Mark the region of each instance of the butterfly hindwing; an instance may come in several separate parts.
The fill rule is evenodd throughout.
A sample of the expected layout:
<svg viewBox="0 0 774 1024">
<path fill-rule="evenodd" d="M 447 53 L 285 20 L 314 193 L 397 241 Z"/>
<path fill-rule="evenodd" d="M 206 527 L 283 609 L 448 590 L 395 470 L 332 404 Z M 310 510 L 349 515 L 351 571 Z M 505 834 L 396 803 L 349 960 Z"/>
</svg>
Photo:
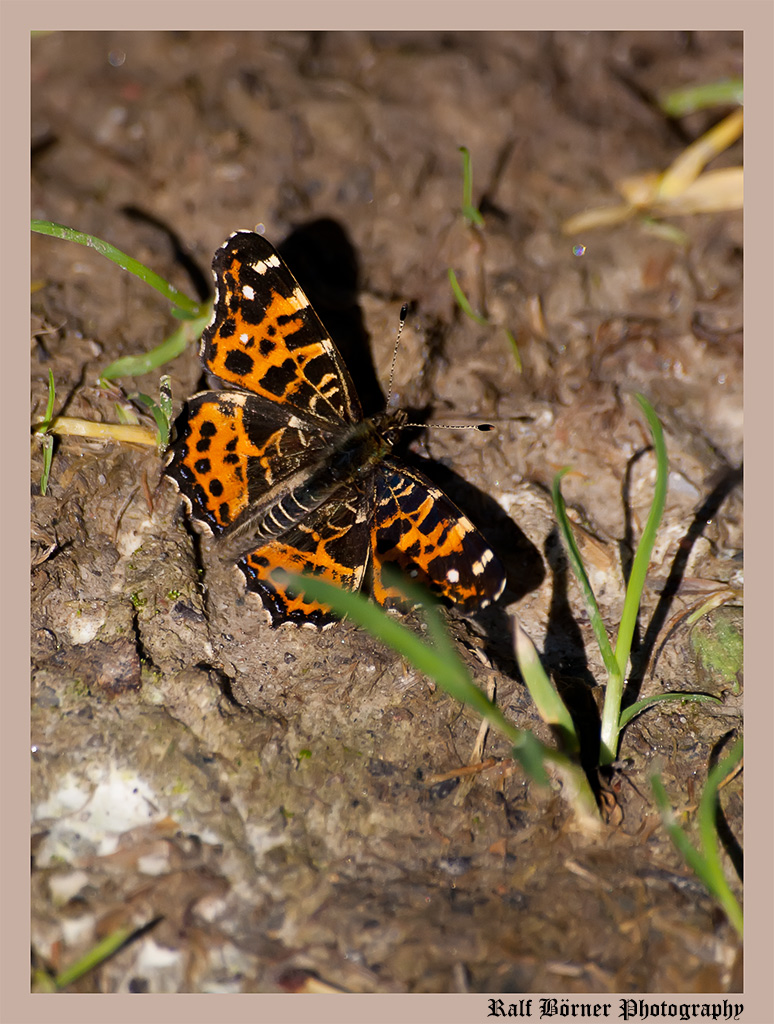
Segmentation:
<svg viewBox="0 0 774 1024">
<path fill-rule="evenodd" d="M 410 579 L 467 611 L 485 607 L 501 595 L 505 581 L 501 566 L 481 534 L 453 502 L 422 473 L 391 459 L 386 460 L 376 480 L 375 508 L 371 528 L 371 546 L 373 554 L 372 585 L 373 596 L 380 604 L 399 606 L 403 604 L 399 593 L 383 577 L 384 566 L 392 565 Z"/>
</svg>

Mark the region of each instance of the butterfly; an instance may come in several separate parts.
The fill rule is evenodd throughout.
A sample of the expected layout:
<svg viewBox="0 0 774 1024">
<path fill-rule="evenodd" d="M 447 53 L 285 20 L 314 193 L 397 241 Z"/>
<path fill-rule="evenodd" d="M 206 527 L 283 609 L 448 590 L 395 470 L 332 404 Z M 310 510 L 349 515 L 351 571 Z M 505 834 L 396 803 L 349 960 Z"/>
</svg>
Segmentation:
<svg viewBox="0 0 774 1024">
<path fill-rule="evenodd" d="M 212 264 L 217 288 L 212 319 L 202 336 L 200 354 L 205 369 L 224 384 L 224 390 L 200 392 L 186 402 L 166 469 L 186 503 L 192 518 L 216 537 L 220 557 L 233 561 L 245 577 L 247 589 L 259 596 L 275 627 L 287 622 L 324 628 L 337 618 L 329 607 L 296 592 L 277 570 L 315 575 L 354 592 L 368 582 L 373 599 L 385 607 L 401 607 L 405 601 L 383 573 L 392 564 L 408 577 L 468 612 L 485 607 L 500 596 L 506 583 L 503 568 L 479 532 L 443 491 L 393 453 L 408 416 L 398 409 L 366 418 L 345 364 L 314 309 L 276 249 L 257 232 L 237 231 L 216 251 Z"/>
</svg>

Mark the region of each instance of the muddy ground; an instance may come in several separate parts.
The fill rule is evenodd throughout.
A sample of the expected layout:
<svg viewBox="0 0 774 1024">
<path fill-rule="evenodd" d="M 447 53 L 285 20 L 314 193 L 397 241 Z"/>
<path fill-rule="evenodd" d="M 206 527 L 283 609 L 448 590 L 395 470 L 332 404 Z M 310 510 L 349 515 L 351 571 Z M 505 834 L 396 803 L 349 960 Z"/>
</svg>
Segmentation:
<svg viewBox="0 0 774 1024">
<path fill-rule="evenodd" d="M 508 589 L 496 608 L 471 619 L 447 615 L 462 657 L 513 722 L 550 743 L 513 660 L 511 616 L 517 615 L 569 703 L 589 749 L 598 723 L 604 673 L 581 597 L 560 551 L 548 489 L 559 467 L 576 469 L 563 483 L 605 619 L 613 636 L 622 606 L 622 560 L 647 517 L 655 466 L 634 392 L 647 395 L 664 423 L 671 467 L 666 511 L 646 590 L 629 700 L 668 690 L 713 692 L 720 705 L 665 705 L 636 719 L 622 736 L 620 767 L 602 781 L 607 821 L 598 835 L 581 830 L 560 793 L 531 785 L 497 734 L 487 738 L 488 769 L 465 775 L 480 722 L 390 650 L 347 622 L 325 632 L 269 628 L 259 604 L 188 525 L 155 449 L 67 437 L 57 442 L 48 494 L 40 495 L 40 440 L 32 443 L 33 965 L 55 973 L 117 927 L 148 929 L 74 988 L 102 992 L 265 992 L 315 986 L 358 992 L 716 992 L 741 988 L 740 944 L 734 930 L 670 844 L 655 808 L 648 779 L 656 768 L 690 831 L 707 773 L 740 729 L 739 609 L 725 605 L 692 629 L 679 617 L 702 594 L 740 581 L 742 541 L 742 220 L 736 211 L 671 220 L 672 236 L 636 220 L 575 238 L 561 234 L 563 220 L 585 209 L 620 202 L 613 183 L 627 175 L 662 169 L 726 110 L 667 119 L 653 102 L 663 90 L 741 75 L 741 33 L 53 34 L 33 39 L 32 214 L 108 239 L 192 295 L 208 283 L 211 255 L 231 231 L 260 225 L 283 251 L 347 358 L 367 412 L 383 404 L 400 305 L 412 304 L 396 367 L 394 400 L 437 421 L 490 421 L 496 432 L 429 430 L 408 451 L 480 526 L 508 569 Z M 100 389 L 98 373 L 116 357 L 148 351 L 175 327 L 164 299 L 90 250 L 55 239 L 33 236 L 32 422 L 44 415 L 48 370 L 55 374 L 58 413 L 113 423 L 132 392 L 158 393 L 159 371 Z M 726 872 L 738 895 L 742 812 L 741 776 L 723 789 L 720 827 Z M 169 366 L 176 408 L 204 382 L 195 344 Z M 483 227 L 473 230 L 461 217 L 461 144 L 469 148 Z M 448 285 L 449 266 L 488 324 L 463 316 Z M 728 658 L 711 660 L 702 638 L 718 638 Z M 192 276 L 169 239 L 172 232 L 201 277 Z M 740 143 L 714 165 L 741 163 Z M 518 344 L 521 371 L 504 328 Z"/>
</svg>

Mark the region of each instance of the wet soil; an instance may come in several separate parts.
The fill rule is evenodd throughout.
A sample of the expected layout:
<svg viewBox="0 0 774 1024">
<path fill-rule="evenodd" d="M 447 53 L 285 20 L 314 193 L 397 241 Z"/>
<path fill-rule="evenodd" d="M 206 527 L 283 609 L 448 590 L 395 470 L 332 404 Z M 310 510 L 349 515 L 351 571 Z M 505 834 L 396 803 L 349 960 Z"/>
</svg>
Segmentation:
<svg viewBox="0 0 774 1024">
<path fill-rule="evenodd" d="M 628 700 L 670 690 L 712 692 L 719 705 L 661 704 L 626 728 L 615 773 L 599 780 L 607 813 L 601 833 L 581 829 L 560 792 L 532 785 L 497 734 L 487 737 L 484 768 L 467 774 L 480 721 L 394 654 L 349 622 L 325 632 L 269 627 L 260 605 L 189 526 L 153 448 L 64 437 L 57 442 L 48 494 L 40 495 L 41 444 L 32 444 L 33 957 L 37 966 L 58 971 L 118 926 L 148 930 L 77 986 L 81 991 L 264 992 L 319 986 L 358 992 L 714 992 L 740 989 L 740 944 L 734 930 L 671 845 L 657 815 L 648 780 L 657 769 L 691 835 L 705 777 L 741 727 L 738 611 L 719 608 L 692 630 L 682 615 L 703 594 L 740 583 L 742 540 L 742 221 L 737 211 L 681 218 L 672 237 L 637 220 L 570 239 L 561 222 L 585 208 L 617 203 L 616 180 L 666 166 L 723 113 L 712 110 L 669 121 L 653 102 L 663 90 L 741 74 L 741 33 L 202 34 L 66 33 L 33 39 L 33 214 L 106 238 L 191 294 L 208 286 L 211 255 L 232 230 L 260 225 L 285 255 L 345 355 L 368 413 L 384 402 L 400 305 L 412 304 L 395 372 L 394 400 L 433 421 L 494 423 L 495 432 L 428 430 L 408 451 L 481 527 L 508 569 L 509 586 L 498 606 L 470 620 L 447 615 L 460 655 L 514 723 L 551 743 L 514 665 L 511 617 L 517 616 L 567 700 L 589 747 L 598 724 L 604 675 L 584 606 L 558 542 L 548 489 L 558 468 L 573 466 L 563 485 L 605 621 L 614 636 L 623 600 L 622 572 L 649 510 L 655 464 L 634 392 L 647 395 L 664 424 L 671 468 L 667 505 L 646 588 Z M 175 327 L 164 299 L 90 250 L 54 239 L 33 236 L 32 421 L 43 417 L 49 369 L 56 379 L 57 413 L 113 422 L 133 392 L 158 393 L 159 370 L 106 391 L 96 381 L 113 359 L 150 350 Z M 721 827 L 726 873 L 738 895 L 742 800 L 739 776 L 722 790 Z M 176 408 L 204 382 L 194 345 L 169 366 Z M 472 153 L 474 194 L 485 224 L 474 230 L 462 218 L 461 144 Z M 448 284 L 450 266 L 486 324 L 462 315 Z M 200 275 L 192 277 L 171 241 L 172 234 Z M 738 145 L 715 164 L 741 163 Z M 706 654 L 718 635 L 723 659 Z"/>
</svg>

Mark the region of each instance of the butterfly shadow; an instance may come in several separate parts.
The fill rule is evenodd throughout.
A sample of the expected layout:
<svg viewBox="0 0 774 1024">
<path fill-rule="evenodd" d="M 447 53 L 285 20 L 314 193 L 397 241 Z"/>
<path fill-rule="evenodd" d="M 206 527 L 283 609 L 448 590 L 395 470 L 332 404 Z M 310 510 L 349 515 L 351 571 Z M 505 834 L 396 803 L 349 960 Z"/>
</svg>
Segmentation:
<svg viewBox="0 0 774 1024">
<path fill-rule="evenodd" d="M 384 410 L 386 399 L 378 378 L 371 352 L 370 339 L 358 301 L 360 270 L 356 252 L 345 230 L 333 219 L 323 218 L 295 228 L 278 247 L 336 344 L 347 366 L 367 417 Z M 489 643 L 487 652 L 500 669 L 512 676 L 518 674 L 511 644 L 512 625 L 504 607 L 540 586 L 545 576 L 545 567 L 539 551 L 495 500 L 440 462 L 417 456 L 406 448 L 415 433 L 408 429 L 398 451 L 402 460 L 421 471 L 440 488 L 469 516 L 496 553 L 506 571 L 507 583 L 505 592 L 496 604 L 474 617 Z M 411 422 L 422 422 L 427 418 L 428 410 L 408 408 Z"/>
<path fill-rule="evenodd" d="M 385 408 L 385 397 L 379 382 L 371 352 L 370 340 L 358 300 L 361 276 L 357 254 L 344 229 L 334 219 L 322 218 L 295 228 L 277 248 L 303 289 L 336 345 L 350 373 L 365 416 L 371 416 Z"/>
</svg>

